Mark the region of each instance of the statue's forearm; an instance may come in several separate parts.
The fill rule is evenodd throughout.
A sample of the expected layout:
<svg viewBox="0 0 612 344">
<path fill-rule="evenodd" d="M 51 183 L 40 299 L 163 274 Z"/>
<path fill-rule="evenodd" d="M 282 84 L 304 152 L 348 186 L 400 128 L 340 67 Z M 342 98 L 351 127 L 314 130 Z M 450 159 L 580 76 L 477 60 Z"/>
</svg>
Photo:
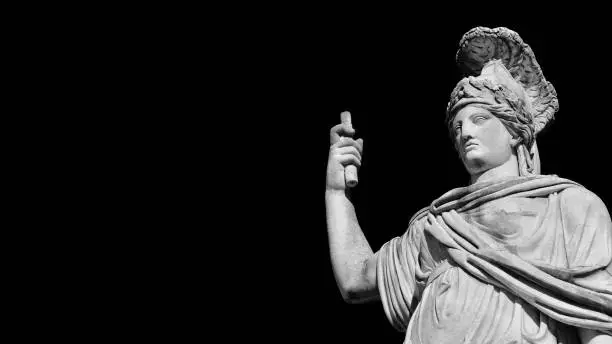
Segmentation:
<svg viewBox="0 0 612 344">
<path fill-rule="evenodd" d="M 374 254 L 358 223 L 354 207 L 343 191 L 333 190 L 326 190 L 326 199 L 327 221 L 331 260 L 337 283 L 346 301 L 353 301 L 357 298 L 362 298 L 369 295 L 375 287 L 375 278 L 371 273 L 376 270 L 372 266 L 372 258 Z"/>
</svg>

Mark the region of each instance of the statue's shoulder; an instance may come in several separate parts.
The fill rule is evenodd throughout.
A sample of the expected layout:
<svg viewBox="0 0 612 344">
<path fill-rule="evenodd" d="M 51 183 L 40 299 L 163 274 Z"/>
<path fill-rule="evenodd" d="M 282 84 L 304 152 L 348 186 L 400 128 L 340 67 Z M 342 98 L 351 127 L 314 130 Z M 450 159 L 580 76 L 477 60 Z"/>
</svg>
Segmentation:
<svg viewBox="0 0 612 344">
<path fill-rule="evenodd" d="M 430 208 L 426 207 L 421 209 L 413 215 L 409 222 L 408 227 L 404 234 L 409 235 L 414 238 L 420 238 L 422 235 L 424 229 L 424 225 L 427 221 L 427 216 L 429 213 L 429 209 Z"/>
<path fill-rule="evenodd" d="M 431 208 L 427 207 L 423 207 L 425 208 L 422 208 L 413 215 L 409 222 L 409 228 L 419 224 L 426 220 L 427 216 L 430 212 L 429 209 Z"/>
<path fill-rule="evenodd" d="M 564 208 L 578 214 L 582 213 L 595 211 L 608 213 L 606 205 L 598 195 L 592 191 L 580 185 L 576 185 L 567 188 L 559 192 L 560 200 Z"/>
</svg>

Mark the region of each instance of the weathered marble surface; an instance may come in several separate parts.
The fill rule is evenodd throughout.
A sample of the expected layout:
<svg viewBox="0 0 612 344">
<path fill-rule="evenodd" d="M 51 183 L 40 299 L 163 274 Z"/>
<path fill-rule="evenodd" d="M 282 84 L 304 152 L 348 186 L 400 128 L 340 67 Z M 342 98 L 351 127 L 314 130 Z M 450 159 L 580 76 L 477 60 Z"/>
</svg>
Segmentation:
<svg viewBox="0 0 612 344">
<path fill-rule="evenodd" d="M 354 129 L 346 122 L 332 128 L 326 185 L 326 202 L 328 231 L 333 269 L 342 295 L 349 303 L 380 299 L 391 325 L 406 333 L 405 343 L 612 343 L 612 222 L 606 206 L 596 194 L 577 183 L 554 175 L 541 175 L 536 136 L 554 117 L 559 105 L 554 87 L 546 80 L 531 48 L 514 32 L 505 28 L 492 29 L 479 27 L 466 32 L 459 45 L 457 63 L 465 74 L 451 94 L 446 117 L 450 136 L 471 179 L 470 185 L 452 190 L 437 199 L 413 217 L 405 234 L 389 241 L 376 253 L 371 249 L 357 221 L 354 207 L 345 193 L 348 180 L 346 166 L 360 167 L 363 141 L 353 139 Z"/>
<path fill-rule="evenodd" d="M 401 237 L 391 239 L 378 253 L 377 279 L 382 301 L 388 318 L 397 329 L 406 331 L 410 343 L 523 343 L 578 343 L 577 334 L 573 326 L 592 328 L 612 334 L 612 278 L 610 274 L 612 254 L 612 224 L 605 206 L 598 197 L 574 182 L 553 176 L 509 177 L 495 182 L 485 182 L 454 190 L 438 199 L 414 217 L 407 232 Z"/>
</svg>

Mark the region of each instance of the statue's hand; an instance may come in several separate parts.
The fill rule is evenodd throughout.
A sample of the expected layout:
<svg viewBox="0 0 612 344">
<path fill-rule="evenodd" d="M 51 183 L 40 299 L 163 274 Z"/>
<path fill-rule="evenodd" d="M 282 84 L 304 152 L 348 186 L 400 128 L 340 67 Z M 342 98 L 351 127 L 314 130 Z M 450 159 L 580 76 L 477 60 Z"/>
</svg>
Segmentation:
<svg viewBox="0 0 612 344">
<path fill-rule="evenodd" d="M 362 139 L 353 140 L 352 137 L 355 133 L 353 129 L 344 124 L 340 124 L 333 127 L 330 131 L 330 141 L 331 145 L 328 159 L 326 188 L 329 190 L 346 190 L 345 173 L 345 166 L 350 165 L 355 165 L 358 169 L 361 165 L 363 141 Z"/>
</svg>

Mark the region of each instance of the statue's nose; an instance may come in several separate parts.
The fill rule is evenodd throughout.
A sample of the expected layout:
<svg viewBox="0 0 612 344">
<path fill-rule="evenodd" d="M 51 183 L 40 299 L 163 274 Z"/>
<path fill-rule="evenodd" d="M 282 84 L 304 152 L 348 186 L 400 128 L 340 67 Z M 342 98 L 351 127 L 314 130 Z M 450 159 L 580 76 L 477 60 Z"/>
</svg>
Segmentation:
<svg viewBox="0 0 612 344">
<path fill-rule="evenodd" d="M 461 138 L 463 142 L 465 142 L 470 139 L 474 137 L 474 126 L 472 125 L 468 122 L 469 123 L 464 123 L 461 127 Z"/>
</svg>

